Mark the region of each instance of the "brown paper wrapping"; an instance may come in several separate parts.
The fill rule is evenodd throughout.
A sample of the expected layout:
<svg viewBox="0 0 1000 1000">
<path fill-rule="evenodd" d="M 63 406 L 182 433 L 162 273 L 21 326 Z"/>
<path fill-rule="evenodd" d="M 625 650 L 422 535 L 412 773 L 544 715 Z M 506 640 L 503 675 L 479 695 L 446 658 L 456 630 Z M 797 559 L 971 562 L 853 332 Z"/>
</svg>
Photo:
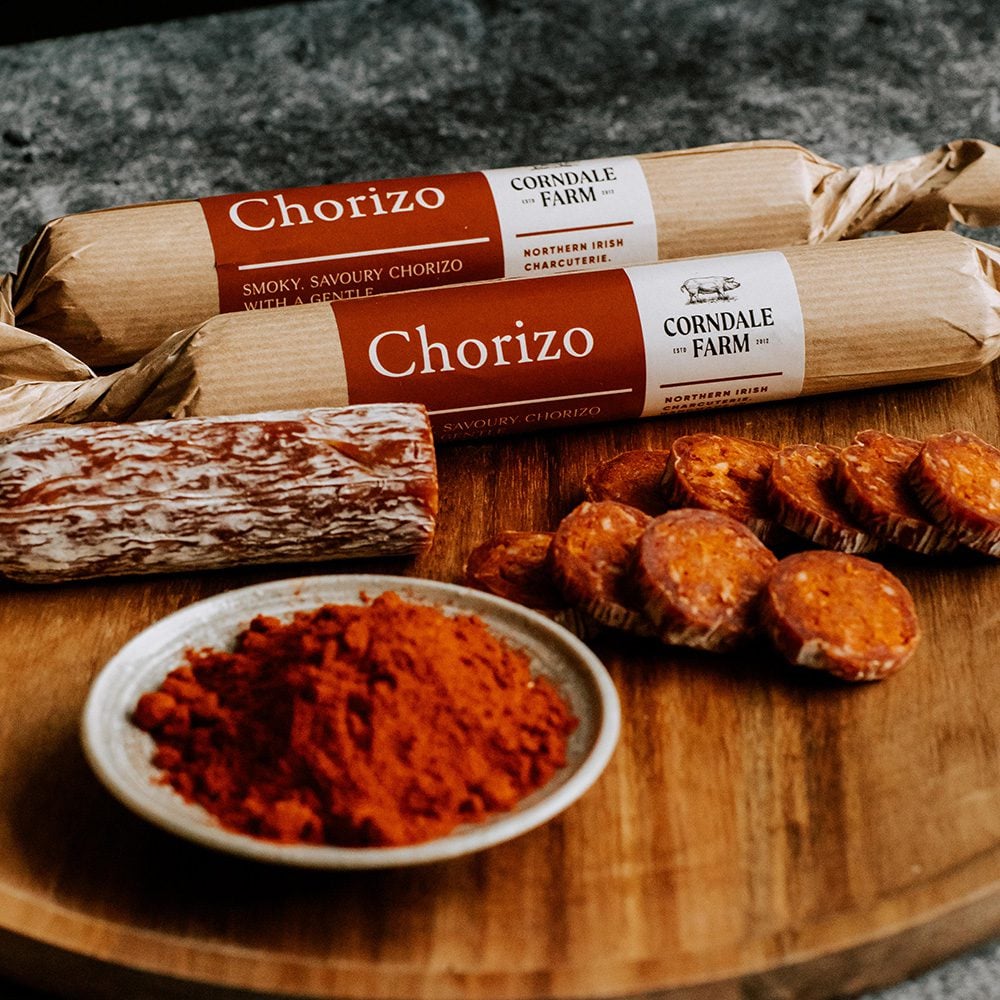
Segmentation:
<svg viewBox="0 0 1000 1000">
<path fill-rule="evenodd" d="M 650 189 L 657 222 L 659 259 L 826 242 L 855 237 L 874 230 L 915 231 L 946 228 L 955 221 L 977 226 L 1000 225 L 1000 148 L 980 140 L 957 140 L 926 154 L 886 164 L 846 168 L 823 159 L 793 143 L 768 141 L 728 144 L 681 151 L 642 154 L 639 158 Z M 54 219 L 22 250 L 18 273 L 0 284 L 0 319 L 58 344 L 91 366 L 110 367 L 132 362 L 175 331 L 193 325 L 221 311 L 213 248 L 201 206 L 195 201 L 176 201 L 108 209 Z"/>
<path fill-rule="evenodd" d="M 927 232 L 784 250 L 798 290 L 805 328 L 805 374 L 803 396 L 957 376 L 977 371 L 1000 354 L 1000 250 L 952 233 Z M 218 316 L 172 336 L 133 366 L 112 374 L 75 381 L 26 380 L 0 390 L 0 431 L 39 421 L 73 422 L 135 420 L 188 415 L 216 415 L 348 404 L 349 398 L 336 316 L 329 302 Z M 487 294 L 490 283 L 466 285 L 469 298 Z M 0 357 L 6 333 L 22 339 L 27 335 L 0 327 Z M 525 287 L 551 278 L 524 279 Z"/>
</svg>

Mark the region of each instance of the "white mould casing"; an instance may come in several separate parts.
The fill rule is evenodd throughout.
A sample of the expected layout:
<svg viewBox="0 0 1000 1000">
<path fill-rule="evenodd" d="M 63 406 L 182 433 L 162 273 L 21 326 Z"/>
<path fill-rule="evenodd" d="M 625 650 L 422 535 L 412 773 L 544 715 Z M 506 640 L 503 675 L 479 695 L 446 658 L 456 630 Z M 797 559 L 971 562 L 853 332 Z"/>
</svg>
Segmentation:
<svg viewBox="0 0 1000 1000">
<path fill-rule="evenodd" d="M 0 574 L 15 580 L 38 583 L 112 575 L 158 573 L 259 563 L 306 561 L 416 553 L 432 540 L 437 508 L 437 477 L 432 435 L 424 407 L 408 404 L 380 404 L 339 408 L 141 422 L 53 427 L 20 433 L 0 442 Z"/>
</svg>

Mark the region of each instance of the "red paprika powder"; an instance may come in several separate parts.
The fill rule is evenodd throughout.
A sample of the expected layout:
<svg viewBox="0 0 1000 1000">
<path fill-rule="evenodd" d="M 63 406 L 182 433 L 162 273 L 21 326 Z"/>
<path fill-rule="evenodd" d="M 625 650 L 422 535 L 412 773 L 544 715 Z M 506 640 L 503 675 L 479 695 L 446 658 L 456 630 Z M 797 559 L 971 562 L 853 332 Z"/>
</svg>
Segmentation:
<svg viewBox="0 0 1000 1000">
<path fill-rule="evenodd" d="M 565 763 L 567 738 L 578 722 L 549 681 L 531 676 L 528 658 L 499 639 L 475 616 L 452 616 L 388 593 L 362 605 L 330 605 L 297 614 L 289 623 L 259 615 L 238 638 L 235 651 L 191 650 L 157 690 L 140 697 L 132 721 L 153 736 L 158 747 L 152 760 L 172 787 L 213 814 L 227 828 L 271 840 L 352 846 L 401 845 L 423 841 L 512 806 L 546 781 Z"/>
</svg>

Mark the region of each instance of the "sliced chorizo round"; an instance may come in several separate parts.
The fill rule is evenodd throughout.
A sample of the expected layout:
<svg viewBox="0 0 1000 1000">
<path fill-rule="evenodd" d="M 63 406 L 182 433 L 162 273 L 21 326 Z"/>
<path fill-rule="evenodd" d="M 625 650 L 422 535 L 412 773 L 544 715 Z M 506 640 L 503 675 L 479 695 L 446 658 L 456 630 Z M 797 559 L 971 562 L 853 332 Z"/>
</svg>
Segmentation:
<svg viewBox="0 0 1000 1000">
<path fill-rule="evenodd" d="M 839 492 L 837 481 L 839 449 L 826 444 L 800 444 L 781 448 L 777 453 L 772 464 L 768 481 L 768 499 L 777 521 L 791 532 L 821 547 L 851 553 L 871 552 L 880 547 L 877 539 L 852 518 Z"/>
<path fill-rule="evenodd" d="M 770 443 L 747 438 L 709 433 L 697 433 L 676 438 L 672 445 L 663 480 L 663 492 L 673 507 L 693 507 L 716 511 L 728 515 L 745 524 L 766 543 L 775 539 L 776 526 L 767 497 L 767 482 L 771 465 L 778 448 Z"/>
<path fill-rule="evenodd" d="M 990 556 L 1000 556 L 1000 450 L 971 432 L 953 431 L 926 438 L 909 470 L 909 479 L 918 498 L 935 522 L 948 531 L 954 532 L 962 544 Z"/>
<path fill-rule="evenodd" d="M 855 555 L 831 551 L 811 550 L 790 555 L 778 563 L 764 588 L 761 605 L 763 627 L 777 650 L 791 664 L 824 671 L 847 681 L 874 681 L 891 674 L 909 660 L 919 643 L 920 631 L 914 600 L 904 584 L 880 564 Z"/>
<path fill-rule="evenodd" d="M 552 580 L 547 567 L 547 556 L 552 537 L 552 532 L 526 532 L 509 530 L 501 532 L 475 547 L 468 555 L 465 566 L 465 579 L 468 585 L 537 610 L 550 611 L 564 606 L 565 602 Z"/>
<path fill-rule="evenodd" d="M 757 608 L 759 595 L 778 559 L 746 525 L 727 515 L 701 509 L 687 508 L 671 511 L 653 520 L 640 537 L 636 560 L 636 580 L 646 614 L 655 626 L 657 636 L 664 642 L 715 651 L 737 648 L 757 632 Z"/>
<path fill-rule="evenodd" d="M 549 568 L 548 555 L 553 533 L 506 530 L 474 547 L 467 557 L 464 574 L 467 585 L 526 606 L 551 618 L 581 637 L 588 638 L 599 632 L 598 623 L 577 609 L 569 606 L 553 581 Z"/>
<path fill-rule="evenodd" d="M 636 544 L 652 518 L 640 510 L 612 501 L 584 501 L 567 514 L 558 525 L 551 543 L 548 560 L 553 579 L 566 601 L 604 625 L 646 635 L 652 634 L 651 626 L 641 610 L 631 574 Z"/>
<path fill-rule="evenodd" d="M 649 449 L 637 449 L 620 453 L 599 464 L 588 473 L 584 481 L 584 493 L 587 499 L 594 501 L 609 500 L 626 504 L 654 517 L 668 509 L 668 503 L 660 488 L 669 455 L 669 451 Z"/>
<path fill-rule="evenodd" d="M 933 522 L 918 499 L 909 479 L 909 468 L 921 450 L 921 441 L 872 429 L 858 433 L 852 442 L 840 452 L 837 479 L 841 497 L 850 514 L 871 534 L 881 542 L 919 553 L 934 554 L 952 551 L 958 547 L 958 537 Z"/>
</svg>

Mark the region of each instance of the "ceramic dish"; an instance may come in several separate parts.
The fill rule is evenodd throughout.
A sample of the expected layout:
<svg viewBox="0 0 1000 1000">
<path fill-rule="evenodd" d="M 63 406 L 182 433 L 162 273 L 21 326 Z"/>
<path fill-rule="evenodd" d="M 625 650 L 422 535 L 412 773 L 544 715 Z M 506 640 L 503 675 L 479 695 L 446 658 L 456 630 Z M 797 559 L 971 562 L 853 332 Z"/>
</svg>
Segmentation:
<svg viewBox="0 0 1000 1000">
<path fill-rule="evenodd" d="M 316 868 L 376 868 L 412 865 L 453 858 L 507 841 L 550 820 L 581 796 L 601 774 L 612 753 L 620 730 L 620 706 L 615 689 L 601 661 L 576 637 L 547 618 L 511 602 L 461 586 L 425 580 L 379 575 L 330 575 L 282 580 L 227 592 L 189 606 L 159 621 L 128 642 L 106 665 L 91 688 L 82 716 L 82 741 L 87 758 L 98 777 L 119 800 L 142 817 L 174 833 L 207 846 L 261 861 Z M 457 829 L 445 836 L 412 846 L 359 848 L 277 843 L 226 830 L 201 807 L 184 801 L 173 789 L 157 781 L 158 772 L 151 763 L 153 740 L 128 719 L 141 693 L 156 688 L 169 671 L 181 663 L 186 648 L 231 648 L 238 632 L 258 613 L 287 619 L 295 610 L 309 610 L 326 603 L 360 603 L 362 593 L 372 597 L 391 589 L 410 601 L 433 605 L 448 614 L 474 613 L 510 644 L 529 655 L 532 672 L 550 678 L 580 721 L 568 743 L 567 764 L 543 787 L 522 800 L 514 810 Z"/>
</svg>

